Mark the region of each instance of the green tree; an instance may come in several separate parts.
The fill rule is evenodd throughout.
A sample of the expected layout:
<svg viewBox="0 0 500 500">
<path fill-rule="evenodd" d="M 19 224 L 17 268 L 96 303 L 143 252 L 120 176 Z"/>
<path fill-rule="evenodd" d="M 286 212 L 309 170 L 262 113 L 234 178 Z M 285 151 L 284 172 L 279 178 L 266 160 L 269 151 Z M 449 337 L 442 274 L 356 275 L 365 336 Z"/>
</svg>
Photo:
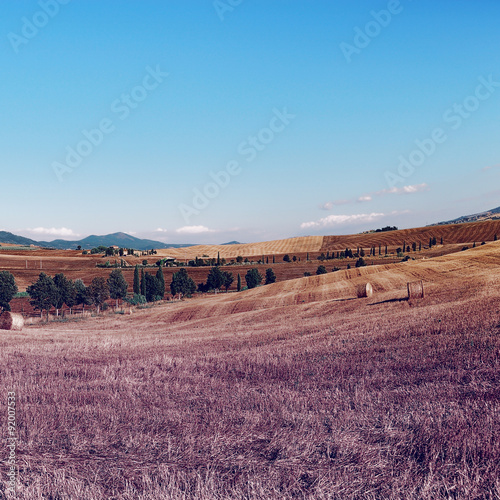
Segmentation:
<svg viewBox="0 0 500 500">
<path fill-rule="evenodd" d="M 59 309 L 61 309 L 65 303 L 68 305 L 68 302 L 73 302 L 72 297 L 73 289 L 71 280 L 65 277 L 64 273 L 59 273 L 54 276 L 53 281 L 57 289 L 57 293 L 53 304 L 56 309 L 56 316 L 60 315 L 59 314 Z"/>
<path fill-rule="evenodd" d="M 321 265 L 317 267 L 316 273 L 317 275 L 326 274 L 327 272 L 327 271 L 324 265 Z"/>
<path fill-rule="evenodd" d="M 88 294 L 88 290 L 84 283 L 81 279 L 77 279 L 74 283 L 76 294 L 75 305 L 82 305 L 83 312 L 85 310 L 85 306 L 93 304 Z"/>
<path fill-rule="evenodd" d="M 239 273 L 237 275 L 237 290 L 238 292 L 241 291 L 241 277 Z"/>
<path fill-rule="evenodd" d="M 362 247 L 359 253 L 359 256 L 362 257 L 366 256 L 365 255 L 365 252 L 363 248 Z"/>
<path fill-rule="evenodd" d="M 158 279 L 154 276 L 147 273 L 145 274 L 146 294 L 146 300 L 149 302 L 153 302 L 159 300 L 161 291 L 160 288 L 161 286 Z"/>
<path fill-rule="evenodd" d="M 226 294 L 231 285 L 234 281 L 234 277 L 232 273 L 227 271 L 224 271 L 223 273 L 224 281 L 223 285 L 226 291 Z"/>
<path fill-rule="evenodd" d="M 355 268 L 362 267 L 366 266 L 366 264 L 365 260 L 361 257 L 356 261 Z"/>
<path fill-rule="evenodd" d="M 101 277 L 94 277 L 88 289 L 88 295 L 92 302 L 97 308 L 98 315 L 102 306 L 109 297 L 109 289 L 107 284 L 105 278 Z"/>
<path fill-rule="evenodd" d="M 245 276 L 245 279 L 248 289 L 254 288 L 261 284 L 263 278 L 262 277 L 259 272 L 257 268 L 253 268 L 248 270 Z"/>
<path fill-rule="evenodd" d="M 241 256 L 237 256 L 236 261 L 238 263 L 242 263 L 243 261 L 243 257 Z"/>
<path fill-rule="evenodd" d="M 136 264 L 134 271 L 133 288 L 133 293 L 136 294 L 140 294 L 141 292 L 140 284 L 139 271 L 139 266 Z"/>
<path fill-rule="evenodd" d="M 49 276 L 42 272 L 39 276 L 38 280 L 27 288 L 26 290 L 30 297 L 30 303 L 34 308 L 36 310 L 40 310 L 41 314 L 46 310 L 48 320 L 49 311 L 56 301 L 58 293 L 57 287 L 55 285 L 53 279 Z"/>
<path fill-rule="evenodd" d="M 145 272 L 143 268 L 141 268 L 141 272 L 140 289 L 140 294 L 144 296 L 146 295 L 146 287 Z"/>
<path fill-rule="evenodd" d="M 285 254 L 283 258 L 283 261 L 286 262 L 291 262 L 290 256 L 287 254 Z"/>
<path fill-rule="evenodd" d="M 196 284 L 188 274 L 186 269 L 180 269 L 179 271 L 173 274 L 172 281 L 170 284 L 170 288 L 172 295 L 190 295 L 196 291 Z"/>
<path fill-rule="evenodd" d="M 114 269 L 110 274 L 108 278 L 107 283 L 109 289 L 109 293 L 112 299 L 116 299 L 116 307 L 118 307 L 118 303 L 119 299 L 123 299 L 127 296 L 128 284 L 123 275 L 121 269 Z"/>
<path fill-rule="evenodd" d="M 269 268 L 267 269 L 266 270 L 265 282 L 266 286 L 268 284 L 275 283 L 276 281 L 276 276 L 272 268 Z"/>
<path fill-rule="evenodd" d="M 212 289 L 216 292 L 223 286 L 225 281 L 223 273 L 218 266 L 214 266 L 216 267 L 212 267 L 207 277 L 207 281 L 206 281 L 208 289 Z"/>
<path fill-rule="evenodd" d="M 6 271 L 0 271 L 0 313 L 4 311 L 11 311 L 10 303 L 18 291 L 14 276 L 10 272 Z"/>
<path fill-rule="evenodd" d="M 157 272 L 156 274 L 156 278 L 158 282 L 158 294 L 159 300 L 163 300 L 165 293 L 165 283 L 163 271 L 161 267 L 160 267 Z"/>
</svg>

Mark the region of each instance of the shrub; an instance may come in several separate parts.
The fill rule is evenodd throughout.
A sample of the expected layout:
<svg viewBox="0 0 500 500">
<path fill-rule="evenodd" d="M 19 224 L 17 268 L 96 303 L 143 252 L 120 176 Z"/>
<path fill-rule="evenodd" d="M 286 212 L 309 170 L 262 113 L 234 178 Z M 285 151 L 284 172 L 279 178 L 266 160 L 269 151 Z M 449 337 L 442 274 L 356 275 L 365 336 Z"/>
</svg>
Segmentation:
<svg viewBox="0 0 500 500">
<path fill-rule="evenodd" d="M 131 297 L 127 297 L 123 300 L 131 305 L 136 305 L 145 304 L 147 301 L 145 296 L 140 294 L 134 293 L 135 294 Z"/>
<path fill-rule="evenodd" d="M 326 274 L 327 272 L 327 271 L 324 265 L 319 265 L 316 271 L 316 275 Z"/>
</svg>

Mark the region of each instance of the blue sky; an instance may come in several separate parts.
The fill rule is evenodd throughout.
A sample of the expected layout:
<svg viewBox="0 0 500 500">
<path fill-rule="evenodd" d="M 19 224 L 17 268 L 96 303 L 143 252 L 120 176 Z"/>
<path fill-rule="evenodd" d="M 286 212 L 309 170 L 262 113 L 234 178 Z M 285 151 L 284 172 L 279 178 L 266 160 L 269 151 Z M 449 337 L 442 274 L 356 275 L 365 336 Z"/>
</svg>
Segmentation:
<svg viewBox="0 0 500 500">
<path fill-rule="evenodd" d="M 0 228 L 37 239 L 74 238 L 119 231 L 169 242 L 219 243 L 231 240 L 247 242 L 313 234 L 347 234 L 391 224 L 401 228 L 418 226 L 500 206 L 500 52 L 500 4 L 493 0 L 398 1 L 170 0 L 124 1 L 10 0 L 3 2 L 0 23 L 0 169 L 1 175 Z"/>
</svg>

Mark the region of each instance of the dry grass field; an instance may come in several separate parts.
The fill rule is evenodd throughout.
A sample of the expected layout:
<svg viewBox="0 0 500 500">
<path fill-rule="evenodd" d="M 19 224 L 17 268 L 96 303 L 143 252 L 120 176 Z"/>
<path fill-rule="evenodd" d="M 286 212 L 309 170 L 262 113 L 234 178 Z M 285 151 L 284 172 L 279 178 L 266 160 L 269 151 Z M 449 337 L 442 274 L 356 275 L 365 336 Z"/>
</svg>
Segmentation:
<svg viewBox="0 0 500 500">
<path fill-rule="evenodd" d="M 387 232 L 340 236 L 328 236 L 304 237 L 258 243 L 235 245 L 210 245 L 161 250 L 154 256 L 127 256 L 123 258 L 129 266 L 141 264 L 144 259 L 153 264 L 162 257 L 171 256 L 183 262 L 206 256 L 216 258 L 218 253 L 229 262 L 240 255 L 251 260 L 260 260 L 264 254 L 270 263 L 257 266 L 261 274 L 265 274 L 265 269 L 272 267 L 279 282 L 302 277 L 306 271 L 314 274 L 319 264 L 317 258 L 321 253 L 341 251 L 348 247 L 353 249 L 364 248 L 367 253 L 365 259 L 369 265 L 386 265 L 400 261 L 396 254 L 396 247 L 422 242 L 422 251 L 410 252 L 410 256 L 416 259 L 429 258 L 459 252 L 463 246 L 493 241 L 495 235 L 500 235 L 500 220 L 471 223 L 428 227 Z M 79 251 L 68 251 L 40 249 L 20 250 L 11 250 L 5 245 L 0 248 L 0 269 L 12 272 L 21 291 L 35 281 L 42 270 L 51 276 L 61 271 L 71 279 L 82 279 L 87 286 L 94 276 L 108 277 L 111 269 L 97 268 L 96 264 L 119 261 L 121 257 L 106 257 L 102 255 L 84 255 Z M 209 271 L 208 267 L 187 269 L 197 284 L 205 281 Z M 329 272 L 335 267 L 346 268 L 349 263 L 353 268 L 355 259 L 335 260 L 323 262 Z M 247 270 L 255 265 L 237 265 L 226 268 L 235 275 L 239 273 L 243 277 Z M 164 268 L 165 279 L 168 284 L 177 268 Z M 286 254 L 300 258 L 300 262 L 284 263 L 282 258 Z M 133 275 L 133 268 L 124 269 L 124 274 L 128 282 L 132 285 Z M 437 238 L 438 245 L 428 250 L 429 237 Z M 368 257 L 368 248 L 376 246 L 377 256 Z M 378 255 L 379 244 L 383 254 L 387 244 L 389 256 Z M 444 245 L 439 244 L 442 236 Z M 231 289 L 237 286 L 235 281 Z M 311 261 L 306 261 L 308 254 Z M 271 263 L 274 255 L 275 263 Z M 155 268 L 148 271 L 155 272 Z"/>
<path fill-rule="evenodd" d="M 17 401 L 19 486 L 17 499 L 290 499 L 500 499 L 500 241 L 462 252 L 391 265 L 385 264 L 280 282 L 239 293 L 222 294 L 166 303 L 125 315 L 112 313 L 89 319 L 78 318 L 29 327 L 21 333 L 0 333 L 0 379 L 3 392 L 16 391 Z M 424 280 L 425 299 L 406 301 L 406 282 Z M 356 286 L 370 281 L 375 292 L 372 298 L 356 299 Z M 7 496 L 0 485 L 0 498 Z"/>
</svg>

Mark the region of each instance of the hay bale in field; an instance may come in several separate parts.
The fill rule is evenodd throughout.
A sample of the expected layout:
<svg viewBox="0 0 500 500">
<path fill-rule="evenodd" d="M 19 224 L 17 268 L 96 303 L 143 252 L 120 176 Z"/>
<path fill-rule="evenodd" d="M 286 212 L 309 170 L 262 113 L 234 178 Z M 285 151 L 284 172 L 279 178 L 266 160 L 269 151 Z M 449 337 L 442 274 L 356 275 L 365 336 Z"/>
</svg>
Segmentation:
<svg viewBox="0 0 500 500">
<path fill-rule="evenodd" d="M 407 283 L 408 297 L 408 299 L 424 298 L 424 289 L 423 282 L 421 279 L 420 281 L 410 282 Z"/>
<path fill-rule="evenodd" d="M 6 311 L 0 314 L 0 329 L 4 330 L 8 330 L 21 331 L 24 325 L 24 319 L 21 314 L 13 313 Z"/>
<path fill-rule="evenodd" d="M 368 297 L 372 297 L 373 293 L 373 289 L 371 283 L 367 283 L 362 285 L 358 285 L 357 290 L 356 288 L 357 297 L 359 298 Z"/>
</svg>

